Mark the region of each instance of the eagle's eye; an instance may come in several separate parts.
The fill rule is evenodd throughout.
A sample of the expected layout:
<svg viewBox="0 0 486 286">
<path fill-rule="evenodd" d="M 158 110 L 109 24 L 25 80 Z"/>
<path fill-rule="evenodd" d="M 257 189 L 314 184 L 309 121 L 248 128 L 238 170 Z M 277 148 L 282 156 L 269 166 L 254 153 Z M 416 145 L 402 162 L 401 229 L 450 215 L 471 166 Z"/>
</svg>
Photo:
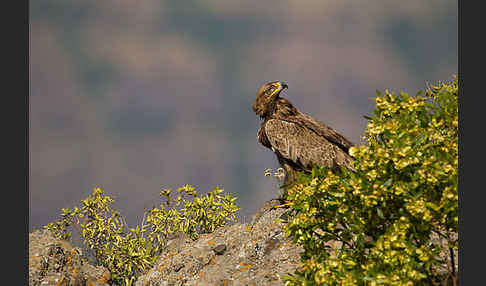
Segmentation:
<svg viewBox="0 0 486 286">
<path fill-rule="evenodd" d="M 275 89 L 276 89 L 275 86 L 272 86 L 266 90 L 265 93 L 268 95 L 272 94 Z"/>
</svg>

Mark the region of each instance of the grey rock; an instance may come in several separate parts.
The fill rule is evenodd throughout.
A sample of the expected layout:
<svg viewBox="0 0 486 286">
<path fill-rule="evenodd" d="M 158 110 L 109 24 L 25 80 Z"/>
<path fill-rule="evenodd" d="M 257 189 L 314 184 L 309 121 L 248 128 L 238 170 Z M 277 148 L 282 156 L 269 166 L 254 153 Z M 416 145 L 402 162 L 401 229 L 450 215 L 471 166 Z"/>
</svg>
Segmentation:
<svg viewBox="0 0 486 286">
<path fill-rule="evenodd" d="M 180 238 L 177 247 L 169 247 L 167 251 L 163 253 L 152 269 L 137 279 L 135 286 L 164 285 L 183 285 L 187 286 L 194 285 L 219 285 L 223 286 L 238 285 L 283 285 L 282 276 L 292 273 L 300 266 L 300 253 L 304 250 L 299 246 L 295 245 L 287 238 L 282 230 L 284 224 L 277 219 L 289 209 L 275 207 L 275 201 L 263 205 L 257 213 L 250 224 L 246 223 L 238 223 L 219 228 L 209 234 L 203 234 L 195 241 Z M 175 265 L 185 265 L 176 271 Z"/>
<path fill-rule="evenodd" d="M 176 263 L 173 267 L 175 272 L 177 272 L 182 269 L 185 265 L 181 263 L 177 264 Z"/>
<path fill-rule="evenodd" d="M 217 246 L 212 250 L 216 253 L 214 254 L 220 255 L 224 254 L 224 251 L 225 253 L 227 247 L 226 246 L 225 244 L 221 244 Z"/>
<path fill-rule="evenodd" d="M 46 230 L 37 230 L 29 234 L 29 285 L 52 285 L 83 286 L 88 285 L 107 286 L 110 278 L 110 273 L 106 268 L 99 266 L 97 267 L 90 265 L 82 260 L 80 250 L 72 246 L 69 242 L 57 239 L 52 233 Z"/>
</svg>

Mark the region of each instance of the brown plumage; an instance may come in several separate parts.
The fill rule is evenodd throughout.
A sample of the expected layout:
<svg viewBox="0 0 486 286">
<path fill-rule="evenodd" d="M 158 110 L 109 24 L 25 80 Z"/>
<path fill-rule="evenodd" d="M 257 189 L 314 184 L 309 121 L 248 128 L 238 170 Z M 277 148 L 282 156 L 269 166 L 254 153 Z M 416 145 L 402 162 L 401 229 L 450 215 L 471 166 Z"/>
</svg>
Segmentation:
<svg viewBox="0 0 486 286">
<path fill-rule="evenodd" d="M 321 166 L 326 166 L 336 169 L 340 166 L 353 170 L 352 164 L 353 158 L 348 154 L 349 148 L 354 145 L 347 139 L 323 123 L 301 112 L 288 100 L 279 96 L 281 91 L 288 86 L 282 82 L 271 82 L 262 86 L 258 91 L 252 110 L 263 119 L 258 134 L 258 141 L 264 146 L 274 151 L 281 166 L 285 171 L 286 175 L 284 183 L 287 184 L 296 179 L 296 171 L 311 172 L 314 165 Z"/>
</svg>

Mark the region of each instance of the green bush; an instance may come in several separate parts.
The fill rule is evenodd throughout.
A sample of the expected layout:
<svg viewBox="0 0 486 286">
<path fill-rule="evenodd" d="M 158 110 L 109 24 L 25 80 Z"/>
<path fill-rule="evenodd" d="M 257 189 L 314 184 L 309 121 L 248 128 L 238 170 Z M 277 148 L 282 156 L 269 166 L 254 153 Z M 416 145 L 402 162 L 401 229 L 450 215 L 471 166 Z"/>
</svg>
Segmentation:
<svg viewBox="0 0 486 286">
<path fill-rule="evenodd" d="M 78 229 L 85 245 L 93 254 L 95 264 L 104 266 L 111 272 L 111 285 L 133 285 L 137 278 L 151 268 L 164 250 L 170 235 L 177 232 L 187 233 L 193 239 L 197 239 L 200 233 L 211 233 L 218 227 L 223 226 L 230 222 L 236 222 L 235 214 L 239 208 L 234 202 L 237 198 L 233 197 L 229 194 L 222 195 L 223 189 L 216 188 L 204 196 L 198 194 L 194 187 L 187 185 L 177 189 L 177 198 L 172 198 L 170 189 L 163 190 L 160 195 L 166 198 L 165 203 L 146 212 L 141 225 L 134 228 L 129 228 L 121 216 L 119 212 L 110 208 L 113 199 L 103 194 L 103 189 L 95 188 L 90 196 L 82 201 L 82 208 L 62 209 L 62 219 L 56 222 L 48 224 L 45 228 L 53 232 L 59 239 L 68 239 L 73 235 L 69 230 L 71 226 Z"/>
<path fill-rule="evenodd" d="M 376 107 L 373 116 L 369 117 L 365 134 L 366 144 L 351 149 L 350 153 L 355 159 L 356 172 L 344 170 L 334 173 L 325 168 L 317 168 L 309 175 L 300 174 L 296 183 L 288 189 L 288 203 L 295 214 L 285 229 L 287 235 L 304 248 L 302 255 L 303 265 L 295 274 L 285 277 L 287 285 L 456 285 L 458 279 L 455 261 L 457 255 L 458 203 L 458 102 L 457 77 L 452 82 L 429 86 L 424 95 L 411 96 L 402 92 L 397 95 L 388 91 L 383 95 L 377 92 Z"/>
</svg>

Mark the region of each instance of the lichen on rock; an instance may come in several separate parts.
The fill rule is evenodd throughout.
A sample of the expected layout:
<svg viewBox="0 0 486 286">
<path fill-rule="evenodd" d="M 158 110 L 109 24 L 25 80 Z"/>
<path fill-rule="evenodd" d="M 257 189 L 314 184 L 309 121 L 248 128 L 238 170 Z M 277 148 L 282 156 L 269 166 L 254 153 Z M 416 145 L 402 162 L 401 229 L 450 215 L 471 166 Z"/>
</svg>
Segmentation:
<svg viewBox="0 0 486 286">
<path fill-rule="evenodd" d="M 57 239 L 50 231 L 44 230 L 37 230 L 29 234 L 29 285 L 33 286 L 42 285 L 85 286 L 107 286 L 110 278 L 110 273 L 106 268 L 99 266 L 95 267 L 83 261 L 80 249 L 73 247 L 69 242 Z"/>
<path fill-rule="evenodd" d="M 195 242 L 184 236 L 179 236 L 169 241 L 169 249 L 148 273 L 140 277 L 134 285 L 138 286 L 187 285 L 282 285 L 281 276 L 294 273 L 300 262 L 301 247 L 294 245 L 285 235 L 282 229 L 283 223 L 278 220 L 288 209 L 269 207 L 264 210 L 260 210 L 256 219 L 251 224 L 241 223 L 230 225 L 217 229 L 213 233 L 201 235 Z"/>
</svg>

